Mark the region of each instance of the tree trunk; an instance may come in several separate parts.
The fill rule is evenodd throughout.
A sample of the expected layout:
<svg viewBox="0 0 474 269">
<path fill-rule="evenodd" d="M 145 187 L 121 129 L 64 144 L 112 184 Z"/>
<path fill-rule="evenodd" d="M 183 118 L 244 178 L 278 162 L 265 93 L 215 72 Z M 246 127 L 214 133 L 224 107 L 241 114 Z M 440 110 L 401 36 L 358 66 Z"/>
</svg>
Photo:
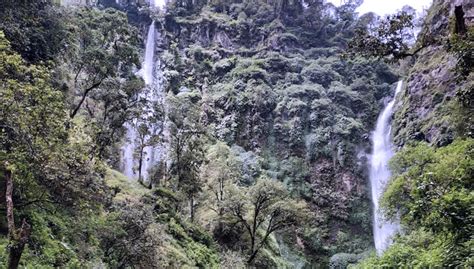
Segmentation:
<svg viewBox="0 0 474 269">
<path fill-rule="evenodd" d="M 25 219 L 23 219 L 22 225 L 16 236 L 15 241 L 11 243 L 11 245 L 9 249 L 8 269 L 17 269 L 21 258 L 22 253 L 24 249 L 25 245 L 28 240 L 30 236 L 31 228 L 29 224 L 27 223 Z"/>
<path fill-rule="evenodd" d="M 456 21 L 455 26 L 455 33 L 461 35 L 465 35 L 467 31 L 467 26 L 466 28 L 465 20 L 464 16 L 465 16 L 462 5 L 458 6 L 455 6 L 455 17 Z"/>
<path fill-rule="evenodd" d="M 247 261 L 247 264 L 250 265 L 251 265 L 255 258 L 257 254 L 257 251 L 253 251 L 251 255 Z"/>
<path fill-rule="evenodd" d="M 142 178 L 142 173 L 143 157 L 144 147 L 141 147 L 140 150 L 139 160 L 138 173 L 138 182 L 141 184 L 145 183 L 144 182 Z"/>
<path fill-rule="evenodd" d="M 15 229 L 14 217 L 13 212 L 13 184 L 12 175 L 11 171 L 7 168 L 5 171 L 6 191 L 5 195 L 6 199 L 7 218 L 8 230 L 8 235 L 10 239 L 14 237 Z"/>
<path fill-rule="evenodd" d="M 77 114 L 85 100 L 90 91 L 91 91 L 96 88 L 100 86 L 102 82 L 102 80 L 100 80 L 100 81 L 94 84 L 90 87 L 84 90 L 83 94 L 80 101 L 76 106 L 72 112 L 70 114 L 70 118 L 73 119 Z"/>
<path fill-rule="evenodd" d="M 8 236 L 10 241 L 8 263 L 7 269 L 14 269 L 18 268 L 18 267 L 24 247 L 30 236 L 31 228 L 29 224 L 23 219 L 21 228 L 17 231 L 15 227 L 13 211 L 13 183 L 12 174 L 8 167 L 5 171 L 6 187 L 6 200 L 7 212 L 8 232 Z"/>
<path fill-rule="evenodd" d="M 252 251 L 250 256 L 247 261 L 247 264 L 250 265 L 252 264 L 257 255 L 259 251 L 266 242 L 268 238 L 271 233 L 271 231 L 267 231 L 265 235 L 262 240 L 256 248 L 255 247 L 255 243 L 254 241 L 255 237 L 253 237 L 252 244 Z"/>
<path fill-rule="evenodd" d="M 192 194 L 190 197 L 190 214 L 191 222 L 194 222 L 194 200 Z"/>
<path fill-rule="evenodd" d="M 248 260 L 248 264 L 250 264 L 255 257 L 256 256 L 256 252 L 254 251 L 255 247 L 255 236 L 253 235 L 251 235 L 251 243 L 250 256 Z"/>
<path fill-rule="evenodd" d="M 251 239 L 251 249 L 250 251 L 251 257 L 254 256 L 255 248 L 255 244 L 257 233 L 257 218 L 259 214 L 259 209 L 256 204 L 254 210 L 252 227 L 251 234 L 250 233 Z"/>
</svg>

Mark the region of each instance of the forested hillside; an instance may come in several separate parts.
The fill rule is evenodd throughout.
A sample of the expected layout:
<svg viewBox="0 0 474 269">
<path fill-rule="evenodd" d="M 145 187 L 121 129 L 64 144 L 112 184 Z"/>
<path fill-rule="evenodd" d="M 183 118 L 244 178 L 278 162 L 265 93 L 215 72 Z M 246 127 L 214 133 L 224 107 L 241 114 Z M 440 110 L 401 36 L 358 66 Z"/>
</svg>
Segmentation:
<svg viewBox="0 0 474 269">
<path fill-rule="evenodd" d="M 381 202 L 385 209 L 386 216 L 400 219 L 403 231 L 396 239 L 394 244 L 378 260 L 374 257 L 362 263 L 361 268 L 397 267 L 401 266 L 427 268 L 471 268 L 474 263 L 472 256 L 474 220 L 473 205 L 474 200 L 472 180 L 474 176 L 473 103 L 473 61 L 474 37 L 472 15 L 474 5 L 469 1 L 435 1 L 427 15 L 416 46 L 420 50 L 413 59 L 409 59 L 405 88 L 400 97 L 400 102 L 394 118 L 393 126 L 394 130 L 393 137 L 395 142 L 401 149 L 391 161 L 392 179 L 386 190 Z"/>
<path fill-rule="evenodd" d="M 94 1 L 0 0 L 0 268 L 412 268 L 472 268 L 474 148 L 472 114 L 474 25 L 472 4 L 467 1 L 435 1 L 424 17 L 416 43 L 413 34 L 417 25 L 414 11 L 409 8 L 387 17 L 355 12 L 363 1 L 347 0 L 338 7 L 324 0 L 291 1 L 283 0 L 230 1 L 222 0 L 169 0 L 163 8 L 158 1 L 104 0 Z M 392 245 L 378 256 L 374 248 L 374 215 L 369 170 L 373 145 L 371 138 L 380 113 L 393 97 L 395 115 L 387 134 L 397 152 L 390 162 L 391 178 L 380 201 L 384 216 L 401 225 Z M 396 81 L 403 81 L 400 93 L 395 94 Z"/>
</svg>

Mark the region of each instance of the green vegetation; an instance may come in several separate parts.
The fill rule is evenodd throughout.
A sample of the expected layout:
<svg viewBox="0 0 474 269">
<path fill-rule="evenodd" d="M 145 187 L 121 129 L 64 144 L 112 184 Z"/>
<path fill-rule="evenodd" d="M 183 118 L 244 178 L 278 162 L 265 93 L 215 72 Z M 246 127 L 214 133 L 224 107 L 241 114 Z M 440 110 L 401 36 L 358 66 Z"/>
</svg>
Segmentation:
<svg viewBox="0 0 474 269">
<path fill-rule="evenodd" d="M 451 13 L 448 1 L 435 1 L 429 11 L 416 46 L 423 49 L 417 51 L 413 65 L 409 68 L 406 84 L 406 90 L 401 92 L 400 105 L 394 116 L 394 141 L 403 148 L 391 160 L 391 169 L 394 174 L 381 201 L 386 217 L 400 220 L 402 227 L 401 233 L 395 237 L 394 242 L 380 257 L 374 255 L 360 262 L 355 268 L 403 267 L 416 268 L 468 268 L 473 266 L 472 254 L 473 230 L 474 226 L 472 204 L 474 198 L 472 190 L 474 143 L 472 136 L 471 82 L 472 68 L 470 53 L 473 47 L 471 34 L 472 26 L 466 26 L 462 9 L 468 10 L 470 6 L 459 6 Z M 427 82 L 423 86 L 419 85 L 420 81 Z M 443 22 L 436 25 L 441 17 Z"/>
<path fill-rule="evenodd" d="M 257 183 L 247 190 L 231 189 L 228 198 L 224 207 L 224 211 L 229 211 L 233 219 L 227 221 L 228 223 L 237 223 L 243 226 L 246 234 L 250 239 L 249 253 L 247 262 L 251 265 L 261 249 L 267 242 L 271 233 L 280 232 L 286 229 L 293 228 L 304 220 L 306 208 L 305 204 L 297 203 L 293 200 L 288 198 L 288 194 L 283 185 L 268 179 L 260 178 Z M 266 222 L 266 227 L 260 236 L 259 228 Z"/>
<path fill-rule="evenodd" d="M 471 253 L 473 242 L 472 235 L 474 231 L 474 214 L 472 206 L 474 199 L 472 180 L 474 176 L 474 140 L 469 138 L 464 140 L 456 140 L 451 144 L 445 147 L 435 149 L 423 143 L 406 147 L 393 158 L 391 166 L 395 174 L 384 195 L 382 201 L 387 217 L 400 217 L 403 228 L 403 233 L 395 239 L 395 243 L 380 258 L 374 257 L 370 258 L 360 264 L 360 268 L 393 267 L 403 266 L 426 268 L 468 268 L 473 266 L 474 262 Z"/>
<path fill-rule="evenodd" d="M 372 128 L 381 105 L 378 101 L 390 93 L 390 86 L 397 78 L 386 64 L 360 58 L 342 61 L 340 57 L 359 22 L 353 12 L 360 2 L 350 1 L 338 8 L 311 0 L 304 9 L 299 2 L 277 1 L 245 1 L 233 3 L 222 1 L 191 3 L 184 1 L 170 1 L 163 25 L 168 42 L 161 58 L 166 68 L 167 92 L 179 95 L 194 94 L 202 110 L 201 122 L 208 128 L 208 143 L 226 143 L 232 150 L 225 159 L 242 168 L 227 180 L 219 179 L 219 173 L 229 174 L 227 165 L 212 164 L 213 169 L 224 169 L 211 172 L 205 163 L 206 176 L 217 177 L 217 186 L 239 184 L 252 187 L 260 176 L 283 182 L 294 198 L 303 198 L 315 214 L 311 214 L 301 229 L 280 232 L 293 247 L 300 239 L 300 259 L 316 266 L 327 266 L 330 257 L 338 252 L 361 253 L 371 246 L 370 207 L 364 172 L 358 164 L 357 153 L 370 145 L 364 137 Z M 211 203 L 217 215 L 202 208 L 198 210 L 208 218 L 222 218 L 222 196 L 211 193 L 220 189 L 212 186 L 203 188 L 213 192 L 203 195 L 201 203 L 204 207 Z M 242 248 L 235 243 L 236 238 L 229 244 L 234 252 Z M 260 264 L 256 261 L 259 266 L 275 268 L 276 264 Z M 271 263 L 273 258 L 258 257 Z M 310 232 L 318 228 L 318 233 Z M 314 21 L 315 16 L 322 19 Z"/>
<path fill-rule="evenodd" d="M 376 18 L 372 16 L 368 15 L 367 16 L 365 25 L 360 25 L 357 30 L 356 35 L 349 44 L 348 54 L 354 56 L 352 55 L 360 54 L 366 57 L 372 57 L 385 58 L 394 61 L 410 56 L 412 56 L 422 48 L 422 47 L 412 52 L 409 43 L 410 39 L 413 39 L 414 17 L 416 11 L 409 8 L 406 10 L 402 10 L 396 14 L 390 15 L 378 22 L 375 27 L 371 27 L 371 25 Z"/>
<path fill-rule="evenodd" d="M 280 0 L 204 1 L 170 0 L 165 11 L 153 10 L 143 1 L 102 1 L 74 6 L 60 6 L 56 0 L 26 1 L 0 0 L 0 211 L 0 268 L 347 268 L 412 267 L 429 268 L 472 267 L 473 201 L 472 189 L 474 142 L 472 138 L 472 26 L 462 24 L 458 16 L 441 21 L 432 32 L 433 22 L 449 15 L 448 5 L 438 0 L 429 12 L 420 38 L 413 48 L 406 42 L 413 24 L 413 11 L 407 8 L 382 20 L 373 14 L 358 16 L 355 11 L 362 1 L 348 0 L 338 7 L 321 0 L 294 1 Z M 402 90 L 394 119 L 394 141 L 401 148 L 392 161 L 394 176 L 381 202 L 388 218 L 400 218 L 404 230 L 380 258 L 372 254 L 371 206 L 367 184 L 366 153 L 370 151 L 369 136 L 387 96 L 392 96 L 392 84 L 399 79 L 395 69 L 406 71 L 406 89 Z M 138 75 L 147 27 L 153 18 L 157 30 L 155 75 L 160 85 L 146 85 Z M 132 153 L 138 170 L 136 182 L 119 173 L 127 125 L 137 126 L 136 147 Z M 156 146 L 168 150 L 165 160 L 148 169 L 146 179 L 141 168 L 148 157 L 147 148 Z M 398 60 L 413 55 L 408 71 L 375 58 Z M 163 97 L 158 101 L 147 100 L 149 91 L 163 90 Z"/>
</svg>

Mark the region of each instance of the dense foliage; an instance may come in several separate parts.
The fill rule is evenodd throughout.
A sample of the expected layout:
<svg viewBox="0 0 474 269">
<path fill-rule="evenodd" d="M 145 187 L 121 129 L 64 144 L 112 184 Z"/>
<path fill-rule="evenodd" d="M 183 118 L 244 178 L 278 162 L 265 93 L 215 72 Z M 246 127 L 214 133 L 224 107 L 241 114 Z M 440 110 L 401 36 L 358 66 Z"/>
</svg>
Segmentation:
<svg viewBox="0 0 474 269">
<path fill-rule="evenodd" d="M 99 177 L 102 169 L 100 164 L 89 157 L 90 146 L 85 140 L 79 139 L 83 131 L 67 127 L 70 123 L 66 112 L 63 93 L 51 87 L 51 80 L 48 69 L 42 66 L 29 64 L 24 61 L 21 56 L 11 50 L 10 43 L 0 31 L 0 57 L 2 63 L 0 67 L 2 90 L 0 98 L 2 103 L 0 123 L 1 127 L 1 150 L 0 161 L 2 165 L 2 190 L 11 175 L 14 187 L 12 194 L 2 193 L 2 200 L 11 195 L 14 201 L 15 209 L 20 211 L 16 216 L 18 220 L 22 219 L 33 227 L 30 245 L 39 247 L 43 244 L 44 236 L 39 234 L 46 228 L 40 212 L 51 210 L 58 204 L 71 209 L 87 208 L 92 209 L 109 199 L 105 194 L 106 187 Z M 8 211 L 8 207 L 2 209 Z"/>
<path fill-rule="evenodd" d="M 403 226 L 403 233 L 387 251 L 378 259 L 373 258 L 362 263 L 361 268 L 388 267 L 397 267 L 403 264 L 411 267 L 434 268 L 470 268 L 473 264 L 471 252 L 473 244 L 474 214 L 472 206 L 474 199 L 472 180 L 474 176 L 474 141 L 470 139 L 455 141 L 446 147 L 435 149 L 424 143 L 406 147 L 393 158 L 391 167 L 395 174 L 393 180 L 388 186 L 383 198 L 382 203 L 388 217 L 399 217 Z"/>
<path fill-rule="evenodd" d="M 360 54 L 366 57 L 377 57 L 382 58 L 386 57 L 392 60 L 398 60 L 408 56 L 412 56 L 415 54 L 409 50 L 411 50 L 409 42 L 414 40 L 413 28 L 415 27 L 414 20 L 414 11 L 405 10 L 393 15 L 389 15 L 385 18 L 381 20 L 374 26 L 374 21 L 364 27 L 361 27 L 356 30 L 356 36 L 351 41 L 348 46 L 349 55 Z M 370 17 L 370 15 L 366 15 L 368 20 L 375 20 L 378 18 Z"/>
<path fill-rule="evenodd" d="M 166 10 L 152 9 L 143 1 L 101 1 L 97 4 L 59 5 L 48 0 L 34 1 L 0 0 L 0 249 L 0 267 L 54 268 L 343 268 L 361 261 L 360 268 L 395 267 L 472 267 L 472 206 L 473 151 L 471 106 L 472 84 L 472 28 L 457 24 L 454 34 L 440 39 L 441 30 L 429 27 L 434 19 L 447 17 L 448 7 L 438 0 L 429 14 L 418 43 L 410 44 L 413 11 L 407 8 L 382 20 L 373 14 L 359 16 L 355 10 L 363 1 L 348 0 L 338 7 L 324 1 L 251 0 L 169 0 Z M 404 231 L 381 257 L 372 256 L 371 212 L 366 167 L 370 133 L 380 110 L 398 78 L 391 66 L 371 56 L 382 56 L 394 60 L 414 55 L 412 68 L 408 71 L 407 86 L 414 92 L 401 94 L 394 122 L 394 139 L 402 150 L 392 159 L 393 178 L 382 201 L 387 217 L 400 218 Z M 160 85 L 148 85 L 138 76 L 147 28 L 153 18 L 157 31 L 154 77 Z M 139 161 L 137 183 L 119 173 L 127 129 L 137 127 L 136 147 L 131 154 Z M 166 150 L 166 159 L 142 174 L 142 164 L 150 157 L 146 149 L 157 145 Z M 425 79 L 419 84 L 420 75 L 441 74 L 439 80 Z M 152 92 L 162 90 L 160 100 L 147 100 Z M 452 66 L 447 72 L 436 66 Z M 449 19 L 439 24 L 448 29 Z"/>
<path fill-rule="evenodd" d="M 165 50 L 162 55 L 169 94 L 192 94 L 201 108 L 201 122 L 207 126 L 210 139 L 225 142 L 245 169 L 238 179 L 232 181 L 245 185 L 253 185 L 256 178 L 263 176 L 283 182 L 294 197 L 303 197 L 314 213 L 296 232 L 281 233 L 289 245 L 297 245 L 298 239 L 302 244 L 300 251 L 305 254 L 299 259 L 312 264 L 326 265 L 330 256 L 339 252 L 360 253 L 369 248 L 371 238 L 369 203 L 363 166 L 356 154 L 368 148 L 368 136 L 381 106 L 380 100 L 390 93 L 390 83 L 396 82 L 396 77 L 385 64 L 363 59 L 344 60 L 340 57 L 356 28 L 366 22 L 357 19 L 354 10 L 360 3 L 351 0 L 339 7 L 319 1 L 309 1 L 306 7 L 299 1 L 252 1 L 230 2 L 220 1 L 204 2 L 171 1 L 161 22 L 165 31 Z M 241 246 L 229 244 L 230 249 L 236 252 Z M 259 267 L 277 266 L 268 263 Z"/>
<path fill-rule="evenodd" d="M 468 268 L 473 266 L 472 253 L 473 236 L 472 188 L 473 168 L 472 112 L 472 74 L 471 54 L 473 47 L 471 32 L 473 27 L 464 17 L 464 12 L 473 8 L 471 3 L 458 3 L 453 6 L 447 1 L 435 1 L 429 11 L 418 41 L 418 45 L 429 40 L 414 59 L 414 63 L 408 70 L 407 91 L 401 95 L 400 106 L 395 116 L 394 127 L 395 142 L 403 148 L 393 157 L 391 167 L 394 174 L 381 202 L 388 218 L 398 218 L 402 226 L 402 231 L 395 239 L 394 244 L 379 257 L 373 256 L 361 263 L 359 268 L 390 267 L 445 268 Z M 427 79 L 426 73 L 438 71 L 436 79 Z M 421 86 L 420 81 L 427 82 Z"/>
</svg>

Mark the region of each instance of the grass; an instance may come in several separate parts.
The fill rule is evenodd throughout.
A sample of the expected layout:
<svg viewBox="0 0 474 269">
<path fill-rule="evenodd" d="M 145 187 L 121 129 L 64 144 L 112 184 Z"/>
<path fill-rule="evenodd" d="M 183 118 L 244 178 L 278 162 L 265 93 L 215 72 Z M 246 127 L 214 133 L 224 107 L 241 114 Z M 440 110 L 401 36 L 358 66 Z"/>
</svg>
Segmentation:
<svg viewBox="0 0 474 269">
<path fill-rule="evenodd" d="M 123 174 L 118 171 L 114 170 L 115 169 L 108 168 L 106 173 L 105 180 L 107 186 L 113 189 L 119 190 L 114 199 L 123 200 L 133 198 L 137 199 L 141 197 L 146 194 L 149 194 L 151 191 L 138 183 L 137 181 L 131 180 Z"/>
</svg>

